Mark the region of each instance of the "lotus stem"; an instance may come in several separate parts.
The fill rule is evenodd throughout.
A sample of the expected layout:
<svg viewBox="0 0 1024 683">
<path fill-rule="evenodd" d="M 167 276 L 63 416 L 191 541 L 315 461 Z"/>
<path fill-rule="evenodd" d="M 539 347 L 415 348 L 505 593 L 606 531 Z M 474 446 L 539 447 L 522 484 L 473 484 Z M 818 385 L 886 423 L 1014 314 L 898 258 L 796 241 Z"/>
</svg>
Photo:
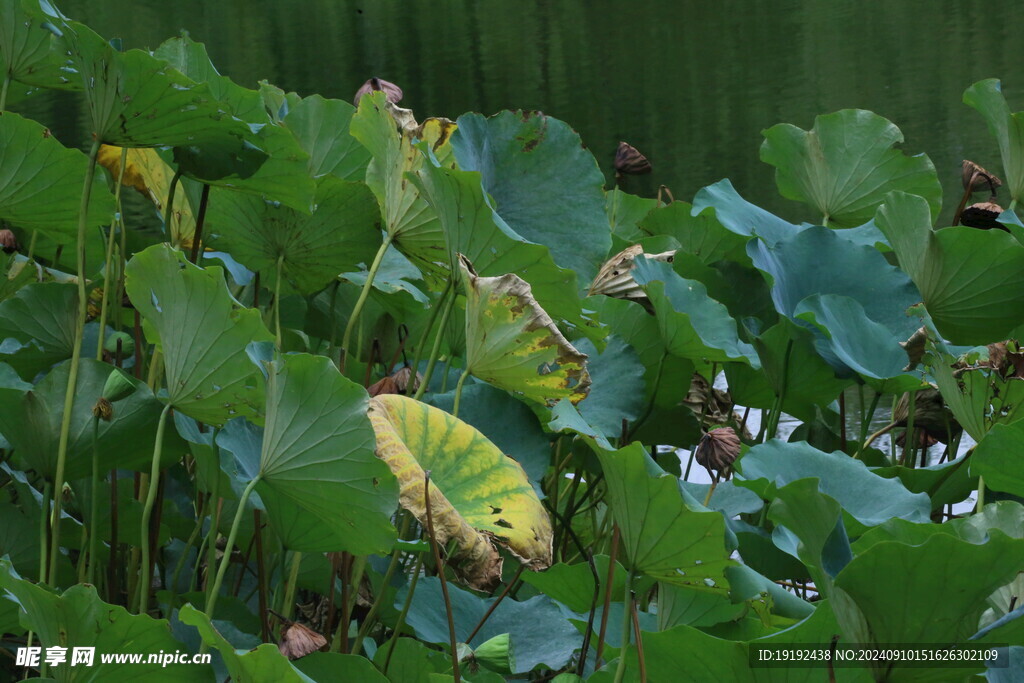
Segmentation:
<svg viewBox="0 0 1024 683">
<path fill-rule="evenodd" d="M 140 585 L 139 614 L 147 614 L 151 580 L 150 535 L 150 521 L 159 486 L 160 466 L 164 432 L 168 415 L 171 409 L 170 404 L 166 404 L 161 413 L 158 423 L 151 465 L 148 489 L 142 513 L 141 530 L 141 547 L 142 561 Z"/>
<path fill-rule="evenodd" d="M 625 672 L 628 646 L 630 642 L 630 635 L 632 623 L 631 617 L 633 598 L 631 587 L 633 571 L 629 570 L 626 575 L 625 580 L 623 613 L 622 634 L 619 661 L 615 672 L 614 683 L 622 683 Z"/>
<path fill-rule="evenodd" d="M 435 337 L 428 361 L 427 367 L 420 385 L 414 397 L 417 401 L 421 398 L 429 383 L 435 366 L 442 338 L 456 298 L 455 291 L 450 291 L 451 296 L 445 300 L 444 309 Z"/>
<path fill-rule="evenodd" d="M 859 443 L 858 452 L 853 456 L 856 457 L 859 455 L 859 451 L 867 448 L 871 445 L 867 440 L 867 433 L 870 428 L 870 423 L 876 411 L 882 395 L 881 392 L 875 392 L 869 407 L 862 420 L 859 438 Z M 871 440 L 878 437 L 875 434 Z"/>
<path fill-rule="evenodd" d="M 245 508 L 247 501 L 256 485 L 261 480 L 258 474 L 246 487 L 239 499 L 237 508 L 213 585 L 208 592 L 204 613 L 212 621 L 214 617 L 216 604 L 219 592 L 230 561 L 232 552 Z"/>
<path fill-rule="evenodd" d="M 640 679 L 640 683 L 647 683 L 646 665 L 638 614 L 638 610 L 635 598 L 631 601 L 631 611 L 634 634 L 637 649 Z"/>
<path fill-rule="evenodd" d="M 704 508 L 708 506 L 718 483 L 718 477 L 716 476 L 710 485 L 703 504 Z"/>
<path fill-rule="evenodd" d="M 978 494 L 976 512 L 980 512 L 983 510 L 985 503 L 985 495 L 986 489 L 984 479 L 982 476 L 979 476 L 978 489 L 977 488 Z"/>
<path fill-rule="evenodd" d="M 282 606 L 286 619 L 290 620 L 293 614 L 294 608 L 295 597 L 297 590 L 297 583 L 299 572 L 301 565 L 302 553 L 297 551 L 292 551 L 291 563 Z"/>
<path fill-rule="evenodd" d="M 54 486 L 53 507 L 51 522 L 52 527 L 48 577 L 55 577 L 58 554 L 60 547 L 60 520 L 62 504 L 61 491 L 63 487 L 75 394 L 77 383 L 85 323 L 87 317 L 86 266 L 85 246 L 88 210 L 100 142 L 98 138 L 93 140 L 89 154 L 89 160 L 85 177 L 79 214 L 77 241 L 78 311 L 73 348 L 60 431 Z"/>
<path fill-rule="evenodd" d="M 210 503 L 211 497 L 206 497 L 203 502 L 202 507 L 197 511 L 196 522 L 193 529 L 175 566 L 170 584 L 171 591 L 177 594 L 177 587 L 181 572 L 183 569 L 190 551 L 201 533 L 206 509 Z"/>
<path fill-rule="evenodd" d="M 905 466 L 913 467 L 913 463 L 916 443 L 915 436 L 915 409 L 917 391 L 916 389 L 909 392 L 907 422 L 904 435 L 904 444 L 901 464 Z"/>
<path fill-rule="evenodd" d="M 392 241 L 392 236 L 388 233 L 380 246 L 368 271 L 366 279 L 346 324 L 342 340 L 340 371 L 344 373 L 352 332 L 365 304 L 373 285 L 373 283 L 384 256 Z"/>
<path fill-rule="evenodd" d="M 6 101 L 11 80 L 11 75 L 9 69 L 5 74 L 2 86 L 0 90 L 0 112 L 6 111 Z"/>
<path fill-rule="evenodd" d="M 457 383 L 455 390 L 453 409 L 453 416 L 458 418 L 461 395 L 464 383 L 470 373 L 470 369 L 467 367 L 461 374 Z"/>
<path fill-rule="evenodd" d="M 358 656 L 362 648 L 362 641 L 368 634 L 379 610 L 391 579 L 398 565 L 402 552 L 397 547 L 392 553 L 388 567 L 381 581 L 381 587 L 377 592 L 374 601 L 357 634 L 351 653 Z M 411 516 L 405 513 L 398 536 L 401 540 L 406 534 L 411 524 Z"/>
<path fill-rule="evenodd" d="M 261 527 L 260 511 L 254 507 L 253 513 L 254 519 L 254 533 L 257 568 L 257 583 L 259 615 L 261 627 L 261 637 L 266 642 L 269 638 L 268 610 L 267 601 L 267 591 Z"/>
<path fill-rule="evenodd" d="M 770 440 L 776 438 L 783 405 L 786 396 L 789 364 L 793 343 L 792 338 L 789 338 L 783 360 L 782 375 L 781 385 L 772 409 L 770 417 L 770 423 L 765 434 L 765 439 Z"/>
<path fill-rule="evenodd" d="M 439 311 L 443 306 L 448 295 L 453 286 L 453 280 L 450 276 L 444 288 L 440 294 L 436 303 L 431 309 L 427 322 L 421 334 L 415 349 L 412 368 L 414 373 L 418 372 L 422 351 L 426 343 Z M 422 395 L 417 389 L 416 398 Z"/>
<path fill-rule="evenodd" d="M 99 527 L 97 521 L 99 507 L 98 503 L 99 485 L 99 454 L 98 443 L 99 417 L 93 417 L 92 443 L 92 458 L 91 491 L 89 526 L 90 527 L 87 571 L 86 576 L 86 582 L 94 585 L 95 569 L 98 560 L 97 554 L 98 548 Z"/>
<path fill-rule="evenodd" d="M 451 656 L 453 669 L 453 675 L 455 683 L 460 683 L 461 679 L 453 612 L 444 573 L 445 569 L 434 531 L 429 489 L 430 485 L 430 474 L 428 470 L 424 476 L 424 492 L 427 528 L 437 573 L 440 583 L 447 616 Z"/>
<path fill-rule="evenodd" d="M 181 171 L 179 167 L 173 174 L 169 185 L 167 200 L 167 204 L 165 208 L 164 219 L 165 229 L 172 244 L 177 245 L 178 243 L 176 232 L 172 225 L 173 209 L 176 191 L 181 175 Z"/>
<path fill-rule="evenodd" d="M 198 261 L 204 223 L 209 199 L 210 189 L 210 185 L 204 183 L 202 188 L 200 201 L 192 243 L 190 254 L 190 261 L 198 265 Z"/>
<path fill-rule="evenodd" d="M 121 153 L 120 166 L 115 188 L 115 203 L 117 214 L 111 222 L 106 249 L 105 262 L 106 274 L 104 280 L 103 293 L 99 323 L 97 351 L 96 360 L 103 361 L 105 330 L 108 311 L 108 302 L 111 297 L 110 275 L 111 271 L 111 266 L 116 230 L 121 212 L 121 205 L 120 201 L 122 184 L 127 158 L 128 147 L 123 147 Z"/>
<path fill-rule="evenodd" d="M 276 347 L 279 352 L 282 350 L 282 342 L 283 338 L 280 317 L 280 295 L 284 256 L 283 251 L 278 258 L 276 266 L 276 270 L 275 293 L 273 306 L 276 331 Z"/>
<path fill-rule="evenodd" d="M 412 576 L 407 594 L 393 632 L 388 644 L 388 651 L 382 672 L 386 677 L 395 646 L 404 626 L 405 622 L 422 569 L 423 558 L 420 554 L 412 570 Z"/>
<path fill-rule="evenodd" d="M 846 411 L 845 390 L 840 392 L 839 396 L 840 438 L 840 450 L 846 452 L 847 448 L 846 425 Z"/>
<path fill-rule="evenodd" d="M 613 526 L 613 531 L 609 556 L 609 564 L 605 588 L 605 595 L 596 651 L 595 668 L 600 668 L 601 664 L 606 632 L 607 628 L 611 601 L 611 593 L 614 581 L 620 537 L 620 531 L 616 522 Z"/>
<path fill-rule="evenodd" d="M 515 584 L 516 584 L 526 565 L 521 563 L 513 577 L 506 585 L 502 592 L 495 601 L 491 603 L 487 610 L 475 627 L 465 640 L 468 645 L 485 624 L 491 615 L 502 601 L 508 595 Z"/>
<path fill-rule="evenodd" d="M 108 602 L 116 603 L 118 596 L 118 564 L 117 559 L 119 554 L 118 531 L 118 496 L 117 473 L 116 469 L 110 469 L 110 527 L 110 550 L 107 571 L 107 588 Z"/>
</svg>

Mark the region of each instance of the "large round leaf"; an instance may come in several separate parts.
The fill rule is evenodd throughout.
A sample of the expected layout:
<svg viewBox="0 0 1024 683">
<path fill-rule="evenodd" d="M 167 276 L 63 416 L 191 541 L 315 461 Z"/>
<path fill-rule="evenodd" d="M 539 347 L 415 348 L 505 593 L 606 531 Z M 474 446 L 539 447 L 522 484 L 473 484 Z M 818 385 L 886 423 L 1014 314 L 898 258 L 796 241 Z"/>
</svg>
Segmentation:
<svg viewBox="0 0 1024 683">
<path fill-rule="evenodd" d="M 168 402 L 175 408 L 202 422 L 219 425 L 235 417 L 257 417 L 263 413 L 263 377 L 244 352 L 246 345 L 254 341 L 268 341 L 273 338 L 263 325 L 259 311 L 237 308 L 227 288 L 221 267 L 199 268 L 187 262 L 182 253 L 164 245 L 156 245 L 132 257 L 126 268 L 126 289 L 135 307 L 156 331 L 163 356 L 168 388 Z"/>
<path fill-rule="evenodd" d="M 77 288 L 73 283 L 31 283 L 0 304 L 0 361 L 11 364 L 25 380 L 34 380 L 36 376 L 60 361 L 70 358 L 73 352 L 78 301 Z"/>
<path fill-rule="evenodd" d="M 816 117 L 813 128 L 807 132 L 789 124 L 779 124 L 763 132 L 766 139 L 761 148 L 761 159 L 776 167 L 776 180 L 782 196 L 813 205 L 823 216 L 823 221 L 842 227 L 853 227 L 869 221 L 887 192 L 897 190 L 912 192 L 925 198 L 934 214 L 940 209 L 942 190 L 934 167 L 927 155 L 906 156 L 892 146 L 903 141 L 903 135 L 896 126 L 881 116 L 865 110 L 842 110 L 835 113 Z"/>
<path fill-rule="evenodd" d="M 996 490 L 1024 497 L 1024 420 L 1019 420 L 1014 423 L 995 425 L 978 445 L 970 460 L 970 472 L 984 477 L 985 484 Z M 1018 382 L 1024 384 L 1024 380 L 1010 380 Z"/>
<path fill-rule="evenodd" d="M 299 354 L 286 356 L 269 364 L 267 386 L 267 411 L 257 490 L 265 505 L 271 523 L 287 548 L 304 552 L 345 551 L 361 555 L 387 552 L 397 535 L 389 520 L 397 505 L 397 485 L 386 467 L 374 455 L 374 432 L 366 415 L 366 391 L 342 376 L 327 357 Z"/>
<path fill-rule="evenodd" d="M 556 263 L 577 272 L 581 282 L 589 282 L 604 261 L 611 246 L 609 224 L 604 209 L 604 178 L 591 152 L 582 145 L 579 135 L 563 122 L 538 112 L 517 112 L 505 111 L 489 118 L 473 113 L 461 116 L 451 142 L 460 169 L 480 172 L 483 189 L 493 198 L 497 214 L 519 235 L 527 240 L 548 246 Z"/>
<path fill-rule="evenodd" d="M 299 143 L 309 156 L 308 173 L 314 177 L 330 174 L 345 180 L 363 180 L 370 157 L 369 152 L 348 132 L 355 109 L 350 103 L 340 100 L 326 99 L 318 95 L 313 95 L 302 100 L 289 110 L 284 122 L 297 138 Z"/>
<path fill-rule="evenodd" d="M 77 230 L 82 192 L 89 159 L 79 151 L 65 148 L 42 125 L 10 112 L 0 112 L 0 218 L 26 230 L 39 230 L 61 243 L 74 241 Z M 98 173 L 90 197 L 88 220 L 90 225 L 109 224 L 115 209 L 114 199 Z"/>
<path fill-rule="evenodd" d="M 924 199 L 897 191 L 887 196 L 885 203 L 878 211 L 876 222 L 889 239 L 904 271 L 908 273 L 922 294 L 927 310 L 940 333 L 955 344 L 984 344 L 1003 339 L 1024 320 L 1024 246 L 1008 233 L 1000 230 L 984 231 L 961 226 L 933 231 Z"/>
<path fill-rule="evenodd" d="M 468 260 L 462 257 L 460 263 L 466 290 L 466 369 L 478 378 L 536 401 L 550 405 L 562 398 L 568 398 L 575 403 L 586 397 L 591 382 L 586 366 L 587 356 L 577 351 L 562 334 L 548 315 L 534 298 L 529 284 L 513 273 L 497 277 L 479 277 Z"/>
<path fill-rule="evenodd" d="M 208 243 L 215 248 L 226 251 L 251 270 L 262 272 L 267 286 L 274 286 L 278 260 L 282 258 L 281 267 L 286 281 L 302 294 L 310 294 L 321 289 L 341 273 L 358 269 L 361 264 L 369 264 L 380 245 L 380 215 L 376 201 L 365 184 L 328 177 L 321 180 L 317 191 L 315 211 L 309 215 L 253 195 L 221 190 L 211 193 L 207 217 Z"/>
<path fill-rule="evenodd" d="M 550 521 L 521 466 L 502 452 L 474 428 L 445 412 L 401 395 L 382 395 L 370 400 L 370 418 L 377 435 L 377 453 L 399 480 L 402 505 L 425 524 L 426 518 L 424 487 L 425 472 L 430 472 L 430 498 L 435 534 L 439 543 L 456 542 L 457 549 L 452 559 L 456 569 L 470 586 L 481 588 L 494 586 L 501 577 L 501 560 L 493 545 L 495 541 L 505 546 L 532 569 L 543 569 L 550 565 L 552 554 L 552 531 Z"/>
<path fill-rule="evenodd" d="M 0 72 L 21 83 L 47 88 L 68 89 L 81 88 L 81 84 L 69 79 L 66 70 L 67 57 L 59 50 L 59 38 L 46 27 L 47 17 L 41 10 L 39 0 L 8 0 L 0 4 Z"/>
</svg>

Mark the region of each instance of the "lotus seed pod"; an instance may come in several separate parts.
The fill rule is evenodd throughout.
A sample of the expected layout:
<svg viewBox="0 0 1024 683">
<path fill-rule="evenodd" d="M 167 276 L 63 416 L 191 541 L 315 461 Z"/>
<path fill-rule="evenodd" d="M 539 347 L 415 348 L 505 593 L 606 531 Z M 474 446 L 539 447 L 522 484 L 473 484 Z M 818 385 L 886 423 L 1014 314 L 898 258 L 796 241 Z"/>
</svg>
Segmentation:
<svg viewBox="0 0 1024 683">
<path fill-rule="evenodd" d="M 948 443 L 952 435 L 960 431 L 961 427 L 944 403 L 941 393 L 936 388 L 926 388 L 918 391 L 915 399 L 914 420 L 914 429 L 922 429 L 942 443 Z M 897 402 L 893 410 L 893 423 L 897 426 L 906 426 L 908 422 L 910 392 L 903 394 Z"/>
<path fill-rule="evenodd" d="M 121 342 L 121 351 L 122 357 L 128 358 L 134 354 L 134 340 L 131 335 L 123 332 L 115 332 L 106 337 L 104 344 L 104 350 L 108 353 L 112 355 L 117 353 L 118 340 Z"/>
<path fill-rule="evenodd" d="M 0 229 L 0 247 L 7 255 L 19 250 L 20 246 L 14 233 L 8 229 Z"/>
<path fill-rule="evenodd" d="M 729 469 L 739 454 L 741 446 L 741 442 L 735 431 L 730 427 L 722 427 L 711 431 L 705 434 L 698 444 L 694 454 L 696 461 L 707 470 L 712 477 L 716 479 Z"/>
<path fill-rule="evenodd" d="M 404 366 L 397 371 L 392 375 L 398 392 L 407 395 L 417 390 L 422 380 L 422 375 L 417 372 L 414 377 L 411 368 Z"/>
<path fill-rule="evenodd" d="M 102 400 L 111 401 L 117 401 L 129 395 L 135 390 L 135 386 L 126 373 L 119 369 L 115 368 L 110 374 L 105 382 L 102 394 Z"/>
<path fill-rule="evenodd" d="M 281 637 L 278 645 L 280 653 L 291 659 L 298 659 L 318 650 L 328 643 L 325 637 L 319 633 L 301 624 L 294 622 L 289 622 L 282 628 Z"/>
<path fill-rule="evenodd" d="M 95 418 L 108 422 L 110 422 L 113 416 L 113 407 L 110 401 L 106 398 L 100 397 L 94 406 L 92 411 Z"/>
<path fill-rule="evenodd" d="M 962 165 L 962 183 L 965 190 L 969 188 L 971 192 L 978 191 L 989 188 L 994 196 L 996 188 L 1002 187 L 1002 181 L 996 176 L 990 173 L 978 164 L 968 160 L 963 160 Z"/>
<path fill-rule="evenodd" d="M 388 102 L 395 104 L 401 101 L 404 95 L 402 89 L 394 83 L 375 77 L 367 80 L 357 91 L 353 102 L 358 106 L 359 102 L 364 95 L 377 91 L 381 91 L 385 93 L 385 97 Z"/>
<path fill-rule="evenodd" d="M 616 152 L 614 166 L 618 175 L 643 175 L 651 172 L 652 168 L 647 158 L 634 147 L 625 142 L 620 142 Z"/>
<path fill-rule="evenodd" d="M 993 202 L 979 202 L 968 207 L 961 213 L 960 224 L 969 227 L 986 230 L 993 229 L 1000 229 L 1008 232 L 1008 229 L 996 220 L 1003 211 L 1003 207 Z"/>
</svg>

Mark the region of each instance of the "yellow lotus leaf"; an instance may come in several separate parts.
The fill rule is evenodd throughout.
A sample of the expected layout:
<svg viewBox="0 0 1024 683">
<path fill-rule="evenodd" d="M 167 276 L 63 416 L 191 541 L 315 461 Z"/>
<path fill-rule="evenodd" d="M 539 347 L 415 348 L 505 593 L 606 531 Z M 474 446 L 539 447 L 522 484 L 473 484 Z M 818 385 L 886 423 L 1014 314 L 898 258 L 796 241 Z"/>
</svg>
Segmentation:
<svg viewBox="0 0 1024 683">
<path fill-rule="evenodd" d="M 130 148 L 127 154 L 127 161 L 122 179 L 122 185 L 131 187 L 153 202 L 160 215 L 164 214 L 167 198 L 174 169 L 161 158 L 154 148 Z M 172 217 L 173 228 L 172 235 L 179 244 L 189 247 L 195 230 L 195 218 L 183 188 L 179 185 L 175 193 Z M 120 176 L 121 146 L 102 145 L 98 153 L 97 162 L 108 170 L 115 179 Z"/>
<path fill-rule="evenodd" d="M 587 355 L 576 350 L 562 334 L 549 316 L 534 298 L 530 285 L 515 274 L 508 274 L 498 277 L 481 277 L 477 275 L 468 259 L 460 254 L 459 259 L 466 291 L 466 368 L 471 374 L 494 385 L 550 405 L 565 397 L 575 404 L 587 396 L 591 381 L 586 366 Z"/>
<path fill-rule="evenodd" d="M 453 540 L 455 548 L 449 560 L 453 568 L 466 583 L 477 589 L 490 590 L 500 581 L 502 561 L 495 544 L 503 546 L 534 571 L 550 566 L 552 555 L 552 530 L 550 520 L 520 464 L 505 455 L 476 429 L 442 410 L 401 395 L 389 394 L 370 398 L 369 418 L 376 433 L 378 457 L 385 461 L 399 482 L 401 504 L 426 525 L 426 510 L 424 484 L 426 471 L 430 473 L 430 501 L 434 530 L 438 543 L 446 545 Z"/>
</svg>

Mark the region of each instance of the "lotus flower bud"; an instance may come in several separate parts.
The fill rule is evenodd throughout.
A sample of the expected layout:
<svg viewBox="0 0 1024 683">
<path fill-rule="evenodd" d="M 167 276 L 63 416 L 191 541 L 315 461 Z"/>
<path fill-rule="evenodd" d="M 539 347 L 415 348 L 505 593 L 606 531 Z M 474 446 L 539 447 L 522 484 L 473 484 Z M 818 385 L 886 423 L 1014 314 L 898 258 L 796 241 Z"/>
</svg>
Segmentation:
<svg viewBox="0 0 1024 683">
<path fill-rule="evenodd" d="M 0 247 L 7 255 L 19 250 L 20 246 L 13 232 L 9 229 L 0 229 Z"/>
<path fill-rule="evenodd" d="M 703 436 L 696 448 L 694 455 L 697 462 L 707 470 L 714 480 L 727 471 L 740 453 L 741 443 L 735 431 L 730 427 L 724 427 L 711 430 Z"/>
<path fill-rule="evenodd" d="M 135 385 L 125 372 L 119 369 L 115 368 L 108 377 L 104 385 L 101 400 L 112 401 L 120 400 L 135 391 Z"/>
<path fill-rule="evenodd" d="M 359 102 L 364 95 L 377 91 L 381 91 L 385 93 L 386 100 L 395 105 L 403 99 L 403 92 L 401 88 L 395 84 L 379 78 L 373 77 L 366 81 L 357 91 L 353 102 L 358 106 Z"/>
<path fill-rule="evenodd" d="M 511 674 L 514 665 L 513 652 L 509 634 L 505 633 L 492 638 L 477 647 L 472 656 L 476 663 L 492 671 L 502 674 Z"/>
<path fill-rule="evenodd" d="M 625 142 L 620 142 L 616 152 L 614 165 L 618 175 L 643 175 L 651 172 L 652 168 L 647 158 L 634 147 Z"/>
<path fill-rule="evenodd" d="M 997 229 L 1008 231 L 1008 229 L 997 221 L 998 216 L 1003 212 L 1003 208 L 999 205 L 993 202 L 982 202 L 971 205 L 962 212 L 960 220 L 961 225 L 984 230 Z"/>
<path fill-rule="evenodd" d="M 996 176 L 990 173 L 978 164 L 968 160 L 963 160 L 962 165 L 962 182 L 964 189 L 973 192 L 989 188 L 994 196 L 997 188 L 1002 186 L 1002 181 Z"/>
<path fill-rule="evenodd" d="M 110 401 L 106 398 L 100 397 L 94 406 L 92 411 L 95 418 L 101 420 L 108 422 L 113 418 L 113 407 Z"/>
</svg>

